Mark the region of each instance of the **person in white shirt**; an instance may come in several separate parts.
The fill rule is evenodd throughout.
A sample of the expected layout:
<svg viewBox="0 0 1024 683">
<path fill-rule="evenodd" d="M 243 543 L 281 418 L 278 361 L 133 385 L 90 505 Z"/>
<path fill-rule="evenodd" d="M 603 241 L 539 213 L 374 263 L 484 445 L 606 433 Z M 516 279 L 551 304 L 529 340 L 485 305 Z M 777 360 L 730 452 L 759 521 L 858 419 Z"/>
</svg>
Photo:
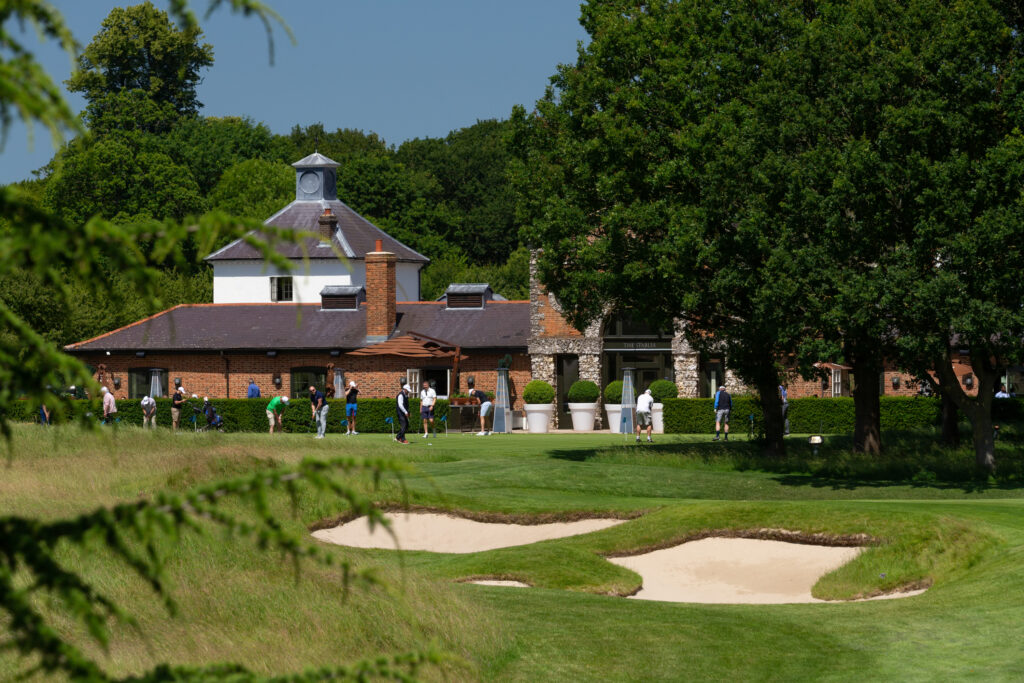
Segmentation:
<svg viewBox="0 0 1024 683">
<path fill-rule="evenodd" d="M 640 444 L 642 428 L 646 427 L 647 431 L 647 442 L 653 442 L 651 437 L 653 428 L 652 409 L 654 400 L 649 388 L 637 399 L 636 410 L 636 442 Z"/>
<path fill-rule="evenodd" d="M 1011 396 L 1006 390 L 1005 385 L 1001 384 L 1000 385 L 998 390 L 995 394 L 995 398 L 1010 398 Z"/>
<path fill-rule="evenodd" d="M 420 392 L 420 414 L 424 429 L 423 438 L 427 438 L 430 430 L 434 422 L 434 412 L 437 394 L 435 390 L 430 387 L 429 381 L 425 380 L 422 383 L 422 388 Z"/>
<path fill-rule="evenodd" d="M 141 400 L 141 406 L 143 413 L 143 427 L 156 428 L 156 405 L 155 401 L 151 396 L 147 395 Z"/>
</svg>

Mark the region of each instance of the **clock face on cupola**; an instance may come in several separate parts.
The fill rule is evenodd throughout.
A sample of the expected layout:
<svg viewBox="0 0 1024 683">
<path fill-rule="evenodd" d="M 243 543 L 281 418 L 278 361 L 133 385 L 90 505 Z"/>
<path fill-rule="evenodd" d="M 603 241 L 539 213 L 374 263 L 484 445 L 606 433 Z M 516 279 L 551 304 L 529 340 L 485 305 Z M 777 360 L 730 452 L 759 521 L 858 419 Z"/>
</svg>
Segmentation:
<svg viewBox="0 0 1024 683">
<path fill-rule="evenodd" d="M 340 164 L 316 152 L 292 164 L 296 171 L 296 200 L 301 201 L 336 200 L 336 169 Z"/>
</svg>

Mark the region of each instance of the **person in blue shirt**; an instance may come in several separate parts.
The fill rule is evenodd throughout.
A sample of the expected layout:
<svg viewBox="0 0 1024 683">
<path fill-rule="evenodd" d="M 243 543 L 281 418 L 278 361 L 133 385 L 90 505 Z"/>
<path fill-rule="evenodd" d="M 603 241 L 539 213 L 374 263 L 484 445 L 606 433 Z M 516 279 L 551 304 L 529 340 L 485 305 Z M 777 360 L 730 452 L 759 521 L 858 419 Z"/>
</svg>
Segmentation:
<svg viewBox="0 0 1024 683">
<path fill-rule="evenodd" d="M 250 378 L 250 381 L 247 392 L 247 398 L 251 399 L 254 398 L 260 398 L 261 394 L 259 386 L 255 382 L 254 378 Z"/>
<path fill-rule="evenodd" d="M 788 392 L 785 386 L 780 384 L 779 389 L 780 396 L 782 403 L 782 415 L 784 422 L 784 434 L 789 436 L 790 428 L 788 417 Z"/>
<path fill-rule="evenodd" d="M 714 408 L 716 416 L 715 435 L 713 440 L 718 441 L 723 424 L 724 426 L 724 440 L 728 441 L 729 425 L 729 419 L 732 407 L 731 396 L 726 389 L 724 383 L 718 390 L 715 397 Z"/>
</svg>

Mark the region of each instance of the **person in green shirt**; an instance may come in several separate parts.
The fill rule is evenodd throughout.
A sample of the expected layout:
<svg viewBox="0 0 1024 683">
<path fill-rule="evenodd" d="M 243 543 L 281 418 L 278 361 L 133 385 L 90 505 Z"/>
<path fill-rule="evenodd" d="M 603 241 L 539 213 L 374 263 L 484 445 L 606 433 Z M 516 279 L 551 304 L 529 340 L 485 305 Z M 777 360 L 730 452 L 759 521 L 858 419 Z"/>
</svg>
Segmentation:
<svg viewBox="0 0 1024 683">
<path fill-rule="evenodd" d="M 275 425 L 278 432 L 282 431 L 282 418 L 284 410 L 287 408 L 289 401 L 289 396 L 278 396 L 271 399 L 267 407 L 266 412 L 269 424 L 269 433 L 272 434 L 275 432 Z"/>
</svg>

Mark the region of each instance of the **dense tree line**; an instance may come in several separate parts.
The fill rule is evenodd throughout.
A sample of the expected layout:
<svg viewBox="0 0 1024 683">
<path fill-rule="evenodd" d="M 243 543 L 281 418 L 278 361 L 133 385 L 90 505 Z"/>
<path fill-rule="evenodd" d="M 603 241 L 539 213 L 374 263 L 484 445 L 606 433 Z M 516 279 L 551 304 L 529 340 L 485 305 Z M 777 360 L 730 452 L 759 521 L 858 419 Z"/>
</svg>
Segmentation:
<svg viewBox="0 0 1024 683">
<path fill-rule="evenodd" d="M 315 150 L 339 162 L 338 194 L 351 208 L 434 261 L 423 274 L 424 299 L 439 296 L 450 281 L 489 281 L 504 297 L 521 298 L 528 294 L 528 263 L 520 247 L 508 180 L 507 122 L 487 120 L 438 138 L 414 139 L 394 147 L 375 134 L 351 129 L 327 130 L 321 123 L 294 127 L 288 134 L 275 134 L 262 124 L 245 117 L 204 117 L 195 91 L 203 70 L 213 66 L 213 50 L 197 27 L 179 30 L 164 12 L 149 3 L 113 10 L 78 59 L 79 70 L 67 81 L 68 88 L 85 96 L 84 132 L 67 143 L 34 181 L 18 184 L 41 205 L 72 224 L 84 224 L 95 216 L 120 224 L 182 219 L 212 211 L 263 221 L 294 198 L 294 171 L 289 165 Z M 0 300 L 34 317 L 47 339 L 62 344 L 87 338 L 153 313 L 153 306 L 136 299 L 115 307 L 84 292 L 68 305 L 39 308 L 29 303 L 46 296 L 31 279 L 10 273 L 0 278 Z M 185 265 L 168 265 L 162 273 L 157 306 L 211 300 L 211 271 L 198 260 L 189 259 Z M 186 255 L 196 255 L 195 243 L 184 244 Z"/>
<path fill-rule="evenodd" d="M 788 365 L 813 376 L 814 361 L 831 358 L 854 365 L 858 449 L 880 451 L 878 377 L 886 359 L 915 372 L 970 419 L 978 465 L 989 470 L 995 465 L 991 408 L 999 367 L 1024 361 L 1024 285 L 1019 274 L 1024 238 L 1024 30 L 1024 20 L 1016 3 L 862 0 L 854 2 L 698 2 L 595 0 L 582 7 L 582 23 L 593 40 L 579 49 L 577 62 L 560 68 L 547 95 L 531 114 L 521 110 L 514 116 L 517 191 L 529 241 L 542 249 L 540 277 L 559 297 L 572 321 L 581 326 L 603 315 L 607 305 L 629 307 L 658 325 L 683 317 L 691 342 L 699 348 L 723 350 L 732 368 L 758 391 L 765 409 L 768 451 L 784 450 L 779 384 Z M 978 384 L 977 397 L 967 393 L 950 365 L 966 349 Z"/>
</svg>

